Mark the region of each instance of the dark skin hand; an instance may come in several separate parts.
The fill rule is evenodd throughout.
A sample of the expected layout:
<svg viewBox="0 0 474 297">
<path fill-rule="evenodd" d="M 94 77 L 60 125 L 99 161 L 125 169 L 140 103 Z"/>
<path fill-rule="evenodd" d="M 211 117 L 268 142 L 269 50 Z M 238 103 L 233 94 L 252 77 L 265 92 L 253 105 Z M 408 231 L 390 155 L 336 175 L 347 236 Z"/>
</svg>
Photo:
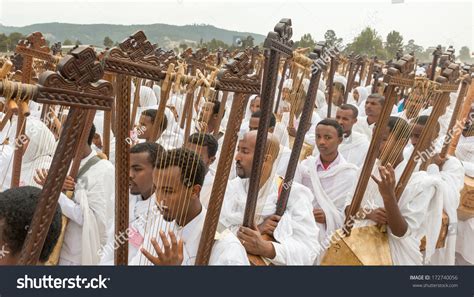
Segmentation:
<svg viewBox="0 0 474 297">
<path fill-rule="evenodd" d="M 439 154 L 440 153 L 438 153 L 434 155 L 431 160 L 432 160 L 432 163 L 437 165 L 439 168 L 439 170 L 442 170 L 442 168 L 447 159 L 446 157 L 442 158 Z"/>
<path fill-rule="evenodd" d="M 319 208 L 314 208 L 313 210 L 313 214 L 315 219 L 317 223 L 324 224 L 326 224 L 326 218 L 325 214 L 323 210 Z"/>
<path fill-rule="evenodd" d="M 258 230 L 255 225 L 253 229 L 241 226 L 237 234 L 237 236 L 248 253 L 259 256 L 262 256 L 271 259 L 275 258 L 276 252 L 273 245 L 271 241 L 265 240 Z"/>
<path fill-rule="evenodd" d="M 151 238 L 151 243 L 157 254 L 157 257 L 153 256 L 153 255 L 143 248 L 141 248 L 141 251 L 146 258 L 155 265 L 168 266 L 174 266 L 181 265 L 183 261 L 183 251 L 184 245 L 182 240 L 177 241 L 177 239 L 173 231 L 169 231 L 170 242 L 167 238 L 164 232 L 160 230 L 160 234 L 159 234 L 163 244 L 163 251 L 160 247 L 158 243 L 155 238 Z"/>
<path fill-rule="evenodd" d="M 371 212 L 366 215 L 366 219 L 369 219 L 379 224 L 386 224 L 388 223 L 387 219 L 387 215 L 385 209 L 383 208 L 378 208 L 371 211 Z"/>
<path fill-rule="evenodd" d="M 379 166 L 380 179 L 378 179 L 372 175 L 372 179 L 377 183 L 379 190 L 384 202 L 385 210 L 386 214 L 387 222 L 392 232 L 395 236 L 402 237 L 407 232 L 408 226 L 407 222 L 402 215 L 398 206 L 398 201 L 395 195 L 396 178 L 394 169 L 390 163 L 385 166 Z"/>
<path fill-rule="evenodd" d="M 289 136 L 296 137 L 296 129 L 293 127 L 288 127 L 287 129 Z"/>
<path fill-rule="evenodd" d="M 267 218 L 259 225 L 258 224 L 258 229 L 262 235 L 266 234 L 267 235 L 273 237 L 273 233 L 277 226 L 278 226 L 278 222 L 280 221 L 281 217 L 277 215 L 272 215 Z"/>
<path fill-rule="evenodd" d="M 36 176 L 33 177 L 34 181 L 38 184 L 42 186 L 44 186 L 48 174 L 48 170 L 44 169 L 36 169 Z M 71 176 L 67 176 L 63 184 L 62 190 L 63 192 L 70 191 L 74 191 L 75 187 L 76 184 L 74 180 Z"/>
</svg>

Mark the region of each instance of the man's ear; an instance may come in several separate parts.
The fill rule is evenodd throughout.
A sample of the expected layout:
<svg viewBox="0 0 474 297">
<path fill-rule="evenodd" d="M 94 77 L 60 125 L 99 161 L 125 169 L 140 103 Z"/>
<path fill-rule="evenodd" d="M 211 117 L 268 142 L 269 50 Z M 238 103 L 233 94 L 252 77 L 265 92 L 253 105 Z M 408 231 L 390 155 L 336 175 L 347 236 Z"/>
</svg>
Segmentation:
<svg viewBox="0 0 474 297">
<path fill-rule="evenodd" d="M 201 185 L 200 185 L 197 184 L 192 187 L 192 197 L 190 198 L 198 198 L 199 200 L 199 197 L 201 189 Z"/>
<path fill-rule="evenodd" d="M 267 152 L 264 157 L 264 162 L 268 162 L 271 163 L 272 161 L 272 155 L 268 152 Z"/>
<path fill-rule="evenodd" d="M 216 159 L 216 157 L 214 156 L 210 158 L 209 159 L 209 164 L 213 164 Z"/>
</svg>

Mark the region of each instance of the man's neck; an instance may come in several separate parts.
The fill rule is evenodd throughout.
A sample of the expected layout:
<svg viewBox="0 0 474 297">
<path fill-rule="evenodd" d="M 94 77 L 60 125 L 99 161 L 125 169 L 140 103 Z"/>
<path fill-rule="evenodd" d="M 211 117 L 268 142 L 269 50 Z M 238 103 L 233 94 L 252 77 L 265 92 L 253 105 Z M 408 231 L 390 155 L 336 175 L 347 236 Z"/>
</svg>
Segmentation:
<svg viewBox="0 0 474 297">
<path fill-rule="evenodd" d="M 262 172 L 262 174 L 260 180 L 259 186 L 259 190 L 263 187 L 270 177 L 271 173 L 272 172 Z"/>
<path fill-rule="evenodd" d="M 404 154 L 400 154 L 400 155 L 396 160 L 392 166 L 394 169 L 397 168 L 398 165 L 404 160 L 403 155 Z"/>
<path fill-rule="evenodd" d="M 375 119 L 371 117 L 369 117 L 371 118 L 367 117 L 367 122 L 369 126 L 375 123 L 376 121 L 376 119 Z"/>
<path fill-rule="evenodd" d="M 152 187 L 150 190 L 146 191 L 145 192 L 140 194 L 140 195 L 142 199 L 143 200 L 147 200 L 153 195 L 154 191 L 154 190 Z"/>
<path fill-rule="evenodd" d="M 84 148 L 82 158 L 83 159 L 89 156 L 92 152 L 92 150 L 90 146 L 88 146 Z"/>
<path fill-rule="evenodd" d="M 334 151 L 336 152 L 329 154 L 322 156 L 324 155 L 320 155 L 320 159 L 324 167 L 326 168 L 337 159 L 338 155 L 338 151 Z"/>
<path fill-rule="evenodd" d="M 346 131 L 345 132 L 345 138 L 347 138 L 351 136 L 352 132 L 351 128 L 350 130 Z"/>
<path fill-rule="evenodd" d="M 190 205 L 187 212 L 187 215 L 181 218 L 179 219 L 181 220 L 176 220 L 176 222 L 179 226 L 184 227 L 195 218 L 202 212 L 202 206 L 198 200 L 199 205 L 192 206 Z"/>
</svg>

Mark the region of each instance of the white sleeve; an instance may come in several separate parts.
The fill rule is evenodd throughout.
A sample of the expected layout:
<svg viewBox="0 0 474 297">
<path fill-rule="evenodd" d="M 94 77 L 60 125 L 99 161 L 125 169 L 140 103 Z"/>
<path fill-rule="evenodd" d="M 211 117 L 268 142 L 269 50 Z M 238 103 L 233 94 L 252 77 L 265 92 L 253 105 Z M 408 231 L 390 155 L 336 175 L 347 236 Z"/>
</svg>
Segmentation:
<svg viewBox="0 0 474 297">
<path fill-rule="evenodd" d="M 68 198 L 65 194 L 61 193 L 59 199 L 59 204 L 61 208 L 62 214 L 66 216 L 68 218 L 81 226 L 83 225 L 83 219 L 84 219 L 82 210 L 80 205 L 76 203 L 71 199 Z"/>
</svg>

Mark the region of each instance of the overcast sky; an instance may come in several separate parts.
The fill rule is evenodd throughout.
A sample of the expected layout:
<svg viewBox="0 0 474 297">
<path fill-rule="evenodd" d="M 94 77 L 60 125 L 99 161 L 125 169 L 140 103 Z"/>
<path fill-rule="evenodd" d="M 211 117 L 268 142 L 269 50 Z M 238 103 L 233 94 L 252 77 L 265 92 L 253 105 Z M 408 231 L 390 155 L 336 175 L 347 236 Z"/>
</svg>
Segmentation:
<svg viewBox="0 0 474 297">
<path fill-rule="evenodd" d="M 246 0 L 201 1 L 193 0 L 144 0 L 140 1 L 84 0 L 80 1 L 64 0 L 45 1 L 41 0 L 0 0 L 0 23 L 11 26 L 22 26 L 36 23 L 53 22 L 62 22 L 82 24 L 107 23 L 112 24 L 144 24 L 161 23 L 179 25 L 198 23 L 210 24 L 221 28 L 267 34 L 280 18 L 289 17 L 293 21 L 294 40 L 298 40 L 304 33 L 310 33 L 318 40 L 323 39 L 324 32 L 328 29 L 332 29 L 346 42 L 350 41 L 366 26 L 374 27 L 383 38 L 392 30 L 398 31 L 403 35 L 405 43 L 410 39 L 414 39 L 416 43 L 425 47 L 438 44 L 455 46 L 458 51 L 464 44 L 474 50 L 474 0 L 453 1 L 397 0 L 372 0 L 360 1 L 352 0 L 274 1 L 262 0 L 258 2 Z M 124 36 L 129 33 L 124 31 Z"/>
</svg>

